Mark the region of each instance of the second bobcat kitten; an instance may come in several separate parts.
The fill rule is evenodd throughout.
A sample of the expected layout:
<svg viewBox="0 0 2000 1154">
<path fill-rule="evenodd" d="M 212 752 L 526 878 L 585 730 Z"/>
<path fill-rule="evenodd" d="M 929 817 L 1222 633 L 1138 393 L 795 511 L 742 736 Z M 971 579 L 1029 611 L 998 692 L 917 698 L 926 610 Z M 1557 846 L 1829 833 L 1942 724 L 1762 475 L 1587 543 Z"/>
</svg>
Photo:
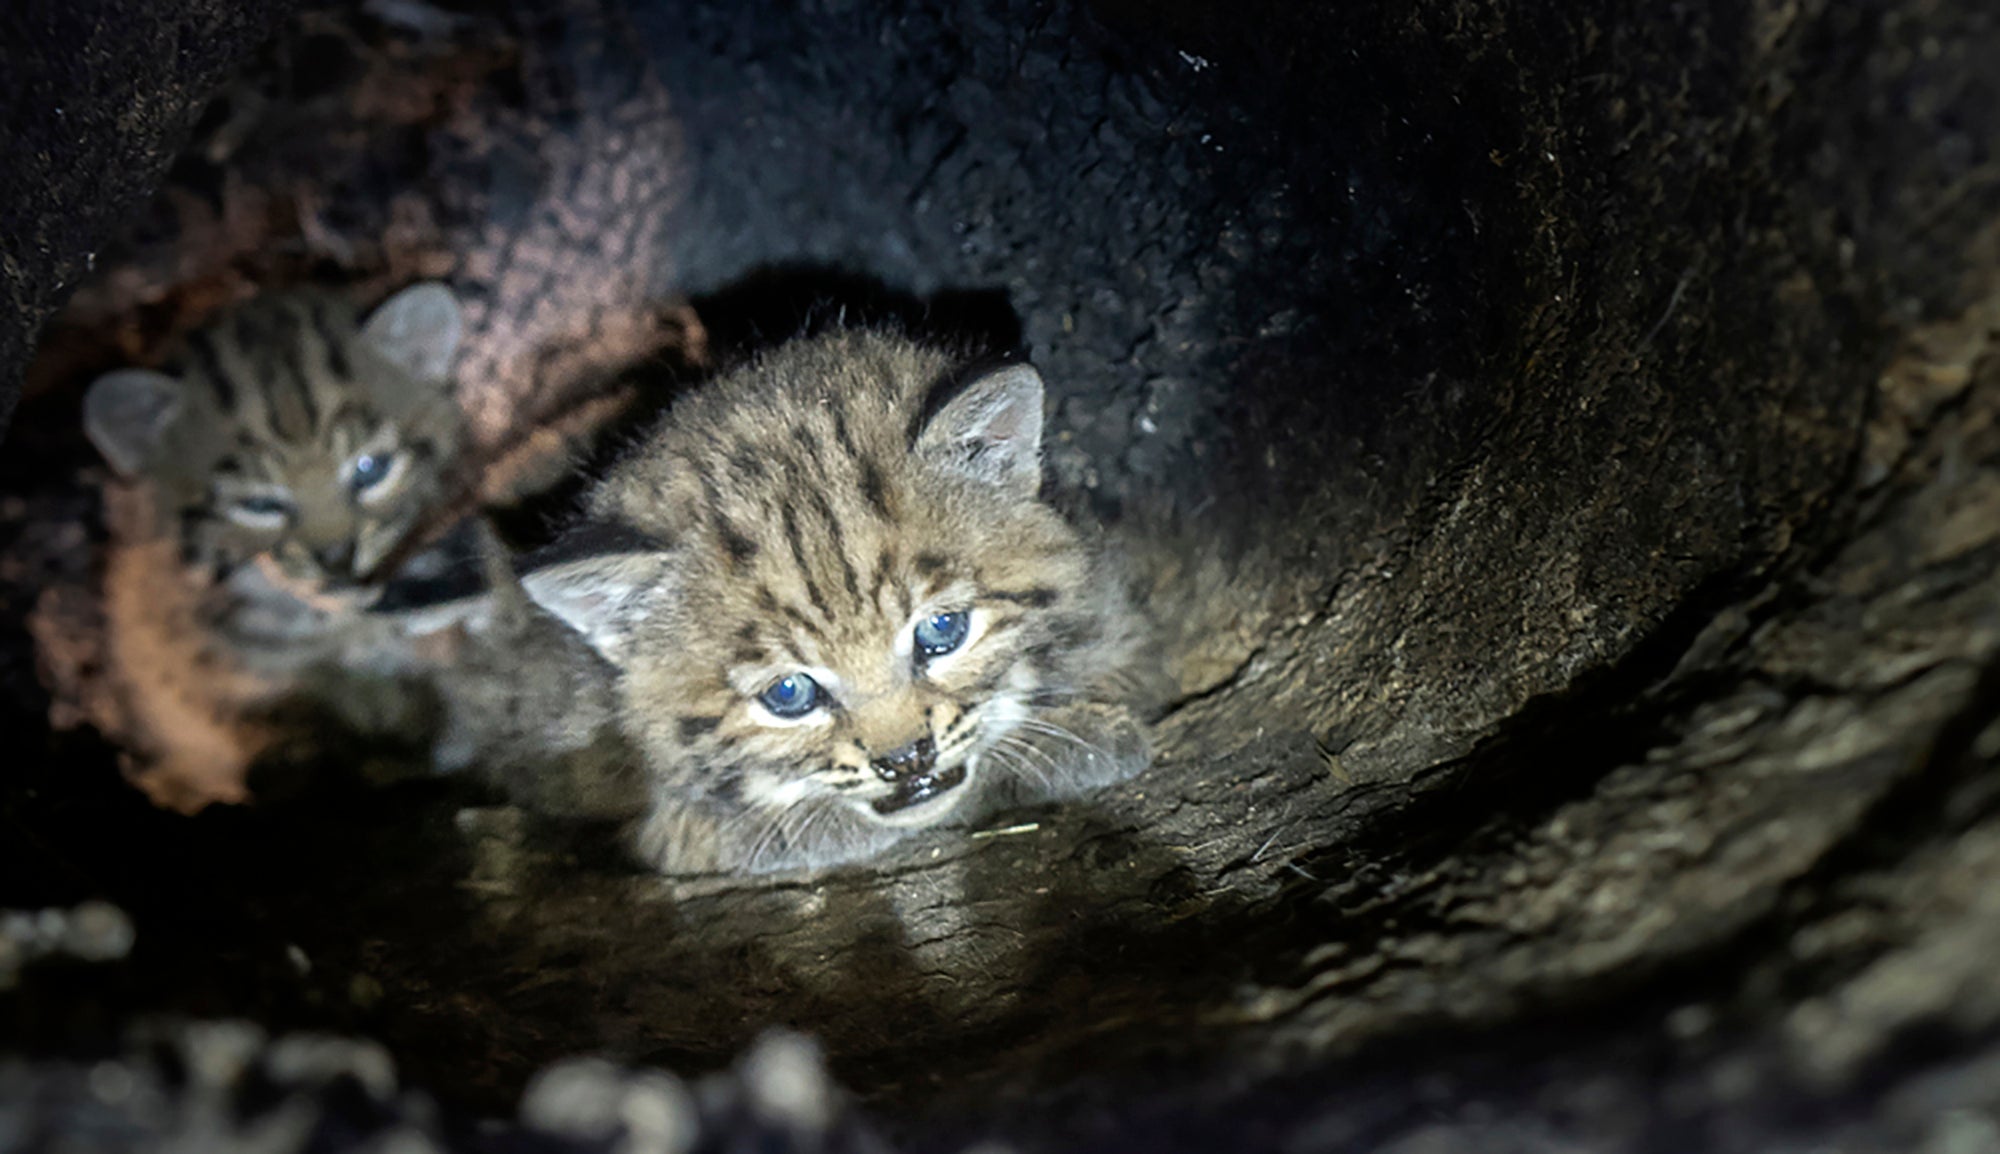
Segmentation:
<svg viewBox="0 0 2000 1154">
<path fill-rule="evenodd" d="M 191 811 L 213 801 L 243 801 L 249 768 L 280 736 L 264 715 L 294 688 L 294 678 L 328 656 L 375 596 L 381 570 L 446 498 L 462 426 L 447 374 L 462 331 L 458 306 L 443 285 L 421 284 L 396 293 L 362 321 L 340 296 L 316 291 L 267 295 L 233 308 L 188 338 L 167 371 L 125 368 L 97 379 L 83 401 L 85 431 L 114 472 L 104 491 L 111 542 L 101 590 L 101 676 L 58 690 L 84 693 L 85 713 L 125 751 L 134 780 L 159 803 Z M 46 629 L 37 628 L 46 655 L 71 643 Z"/>
<path fill-rule="evenodd" d="M 662 426 L 595 488 L 587 504 L 597 534 L 622 540 L 622 546 L 527 574 L 528 594 L 575 629 L 615 670 L 618 725 L 643 758 L 649 800 L 639 847 L 664 872 L 754 872 L 827 866 L 867 858 L 915 830 L 970 817 L 999 802 L 1070 797 L 1137 772 L 1149 759 L 1143 732 L 1127 704 L 1141 630 L 1119 582 L 1089 540 L 1040 499 L 1044 384 L 1025 364 L 974 374 L 942 352 L 878 333 L 847 332 L 795 343 L 677 403 Z"/>
<path fill-rule="evenodd" d="M 312 605 L 367 601 L 386 563 L 445 501 L 462 436 L 462 421 L 451 391 L 449 369 L 462 332 L 458 304 L 442 284 L 420 284 L 396 293 L 362 321 L 339 295 L 315 291 L 271 294 L 232 308 L 186 340 L 169 372 L 124 368 L 94 381 L 84 401 L 85 431 L 121 481 L 148 489 L 163 534 L 176 540 L 190 575 L 228 593 L 213 625 L 241 642 L 295 642 Z"/>
</svg>

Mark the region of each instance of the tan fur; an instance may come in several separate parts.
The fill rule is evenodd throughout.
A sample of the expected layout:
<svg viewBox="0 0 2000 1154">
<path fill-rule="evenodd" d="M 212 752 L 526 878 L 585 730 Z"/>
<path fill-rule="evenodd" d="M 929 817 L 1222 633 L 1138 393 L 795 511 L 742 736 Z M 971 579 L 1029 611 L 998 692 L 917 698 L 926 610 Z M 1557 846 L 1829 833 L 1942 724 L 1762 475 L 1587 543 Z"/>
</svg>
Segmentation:
<svg viewBox="0 0 2000 1154">
<path fill-rule="evenodd" d="M 457 337 L 456 307 L 437 285 L 397 294 L 365 323 L 337 296 L 313 292 L 274 295 L 234 308 L 191 337 L 169 373 L 125 369 L 98 379 L 85 401 L 86 430 L 113 468 L 104 493 L 109 542 L 100 592 L 99 670 L 85 670 L 69 659 L 61 599 L 44 604 L 35 624 L 60 707 L 68 687 L 85 717 L 124 749 L 127 774 L 158 804 L 190 813 L 214 802 L 244 802 L 249 768 L 279 742 L 270 709 L 298 691 L 311 667 L 332 658 L 375 591 L 367 582 L 441 497 L 461 433 L 445 370 Z M 228 516 L 228 506 L 250 492 L 282 499 L 288 515 L 270 529 L 247 527 Z M 353 482 L 356 459 L 367 453 L 396 462 L 380 483 L 362 492 Z"/>
<path fill-rule="evenodd" d="M 535 812 L 574 818 L 624 820 L 643 812 L 645 792 L 635 755 L 619 735 L 613 671 L 572 632 L 531 604 L 513 572 L 512 561 L 490 528 L 481 533 L 488 593 L 440 610 L 453 620 L 443 629 L 427 626 L 421 613 L 386 622 L 397 631 L 387 650 L 399 657 L 407 636 L 422 643 L 450 637 L 450 659 L 427 658 L 405 667 L 427 678 L 442 700 L 444 718 L 431 754 L 434 769 L 446 773 L 469 771 L 502 789 L 512 800 Z"/>
<path fill-rule="evenodd" d="M 359 586 L 372 580 L 434 508 L 448 500 L 464 429 L 446 375 L 421 362 L 431 338 L 448 352 L 456 343 L 456 313 L 444 313 L 446 333 L 396 331 L 373 315 L 365 324 L 343 298 L 325 292 L 301 291 L 260 297 L 231 309 L 189 337 L 164 373 L 128 369 L 99 379 L 86 402 L 86 427 L 117 472 L 154 488 L 164 531 L 180 538 L 185 558 L 221 579 L 255 558 L 267 558 L 289 586 Z M 363 489 L 354 470 L 364 461 L 384 470 L 378 483 Z M 245 502 L 261 502 L 277 511 L 263 517 L 242 513 Z M 150 404 L 165 413 L 155 424 L 133 417 Z M 435 317 L 418 317 L 411 325 L 445 325 Z M 436 286 L 429 287 L 444 308 L 455 308 Z"/>
<path fill-rule="evenodd" d="M 616 668 L 620 726 L 644 756 L 652 807 L 639 837 L 643 854 L 663 871 L 754 871 L 825 866 L 869 857 L 915 829 L 968 818 L 1002 802 L 1073 796 L 1135 772 L 1147 759 L 1143 733 L 1126 705 L 1141 634 L 1123 592 L 1091 542 L 1038 497 L 1041 381 L 1024 367 L 971 376 L 948 354 L 878 333 L 848 332 L 796 343 L 678 403 L 663 425 L 593 491 L 590 518 L 647 544 L 529 575 L 529 592 L 575 626 Z M 829 704 L 804 718 L 782 719 L 757 700 L 774 681 L 799 672 L 816 679 Z M 956 650 L 923 661 L 915 650 L 914 625 L 936 613 L 969 613 L 969 636 Z"/>
</svg>

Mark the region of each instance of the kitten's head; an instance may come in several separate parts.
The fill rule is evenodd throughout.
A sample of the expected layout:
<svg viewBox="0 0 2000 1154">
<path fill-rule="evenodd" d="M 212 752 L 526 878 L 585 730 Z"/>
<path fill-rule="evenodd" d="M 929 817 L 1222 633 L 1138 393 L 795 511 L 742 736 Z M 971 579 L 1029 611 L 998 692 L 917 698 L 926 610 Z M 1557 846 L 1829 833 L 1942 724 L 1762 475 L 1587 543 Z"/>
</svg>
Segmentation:
<svg viewBox="0 0 2000 1154">
<path fill-rule="evenodd" d="M 420 283 L 389 298 L 362 323 L 343 300 L 321 293 L 274 295 L 251 300 L 189 337 L 170 373 L 141 369 L 118 370 L 95 380 L 84 399 L 84 429 L 116 474 L 154 487 L 163 516 L 172 517 L 188 560 L 223 574 L 260 555 L 268 555 L 290 579 L 323 588 L 366 582 L 439 500 L 460 439 L 461 420 L 450 390 L 449 368 L 462 332 L 459 307 L 443 285 Z"/>
<path fill-rule="evenodd" d="M 952 812 L 980 781 L 1048 772 L 1022 740 L 1044 709 L 1071 699 L 1094 674 L 1110 596 L 1080 535 L 1038 498 L 1044 393 L 1041 377 L 1023 364 L 967 374 L 943 354 L 879 334 L 848 332 L 797 343 L 679 403 L 661 428 L 605 480 L 592 497 L 593 526 L 627 542 L 621 548 L 535 570 L 525 581 L 535 600 L 571 624 L 620 671 L 625 720 L 656 776 L 746 814 L 743 836 L 780 838 L 824 861 L 842 856 L 837 842 L 888 828 L 930 825 Z M 755 866 L 756 848 L 739 846 L 734 856 Z"/>
</svg>

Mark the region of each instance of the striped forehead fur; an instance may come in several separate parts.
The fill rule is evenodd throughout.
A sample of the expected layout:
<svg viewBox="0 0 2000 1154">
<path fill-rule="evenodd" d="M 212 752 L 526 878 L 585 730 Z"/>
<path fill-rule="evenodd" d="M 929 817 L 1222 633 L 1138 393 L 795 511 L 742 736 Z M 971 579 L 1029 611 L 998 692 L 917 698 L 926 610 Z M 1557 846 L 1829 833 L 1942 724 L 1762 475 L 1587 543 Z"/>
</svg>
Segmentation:
<svg viewBox="0 0 2000 1154">
<path fill-rule="evenodd" d="M 345 447 L 386 424 L 407 424 L 431 452 L 449 452 L 458 430 L 454 412 L 438 404 L 450 396 L 443 382 L 417 380 L 363 341 L 357 311 L 344 299 L 332 293 L 300 291 L 255 298 L 230 310 L 188 337 L 171 367 L 191 390 L 190 426 L 205 424 L 219 453 L 283 453 L 309 446 Z M 198 453 L 161 461 L 164 468 L 202 469 L 215 463 Z"/>
<path fill-rule="evenodd" d="M 821 634 L 869 627 L 888 610 L 908 615 L 917 591 L 956 579 L 995 581 L 1031 557 L 1048 561 L 1050 579 L 1079 577 L 1081 554 L 1072 531 L 1030 494 L 1001 493 L 931 467 L 915 455 L 917 437 L 972 374 L 942 351 L 862 330 L 785 346 L 753 367 L 690 397 L 597 495 L 594 512 L 656 538 L 678 543 L 685 571 L 708 577 L 685 592 L 712 609 L 727 607 L 759 619 L 775 616 Z M 1046 601 L 1055 595 L 1022 576 L 1003 592 Z M 909 573 L 919 582 L 891 580 Z"/>
<path fill-rule="evenodd" d="M 232 307 L 186 339 L 164 373 L 128 369 L 99 378 L 86 399 L 87 429 L 114 467 L 150 484 L 179 521 L 178 529 L 190 558 L 226 571 L 259 554 L 275 555 L 293 575 L 318 580 L 364 577 L 443 495 L 443 479 L 459 449 L 462 425 L 446 369 L 458 337 L 458 308 L 441 285 L 420 285 L 398 293 L 365 320 L 339 294 L 310 290 L 269 294 Z M 353 471 L 364 458 L 386 472 L 380 485 L 363 492 Z"/>
</svg>

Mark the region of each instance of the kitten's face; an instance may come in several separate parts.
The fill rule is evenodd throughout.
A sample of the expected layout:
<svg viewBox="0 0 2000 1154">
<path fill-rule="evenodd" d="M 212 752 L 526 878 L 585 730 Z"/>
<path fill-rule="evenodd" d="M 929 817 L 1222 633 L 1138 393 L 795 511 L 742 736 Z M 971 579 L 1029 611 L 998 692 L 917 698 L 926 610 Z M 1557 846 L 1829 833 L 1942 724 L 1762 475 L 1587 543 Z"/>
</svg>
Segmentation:
<svg viewBox="0 0 2000 1154">
<path fill-rule="evenodd" d="M 419 285 L 392 298 L 361 326 L 342 302 L 319 294 L 264 297 L 232 311 L 189 339 L 178 376 L 128 369 L 99 379 L 86 400 L 86 428 L 115 471 L 153 485 L 174 517 L 188 559 L 224 575 L 254 559 L 269 559 L 286 579 L 318 589 L 367 581 L 444 497 L 444 479 L 459 442 L 460 423 L 446 373 L 460 333 L 457 306 L 439 285 Z"/>
<path fill-rule="evenodd" d="M 959 537 L 888 523 L 843 525 L 854 587 L 822 522 L 795 519 L 803 548 L 820 553 L 821 563 L 800 567 L 787 547 L 738 566 L 690 566 L 671 581 L 679 606 L 635 624 L 624 666 L 626 695 L 653 763 L 701 774 L 703 787 L 754 808 L 790 809 L 812 799 L 838 800 L 866 820 L 897 826 L 927 826 L 951 813 L 987 770 L 1034 772 L 1033 764 L 1002 765 L 1018 755 L 1010 740 L 1045 700 L 1065 697 L 1070 685 L 1060 648 L 1084 639 L 1090 621 L 1081 613 L 1087 560 L 1066 526 L 1030 504 L 1013 512 L 986 510 L 990 532 Z M 944 493 L 929 508 L 943 525 L 963 525 Z"/>
<path fill-rule="evenodd" d="M 289 578 L 317 585 L 351 584 L 367 579 L 440 498 L 439 455 L 450 447 L 369 407 L 349 406 L 344 414 L 310 438 L 298 441 L 264 438 L 258 451 L 229 456 L 212 466 L 204 500 L 183 511 L 183 527 L 192 555 L 227 570 L 257 555 L 268 555 Z"/>
<path fill-rule="evenodd" d="M 1072 528 L 1038 499 L 1041 380 L 1025 366 L 997 371 L 955 390 L 942 356 L 876 335 L 845 334 L 786 348 L 758 368 L 696 394 L 595 495 L 595 516 L 662 545 L 554 567 L 528 578 L 530 594 L 573 624 L 620 669 L 626 729 L 639 740 L 657 779 L 742 811 L 746 829 L 794 843 L 851 836 L 858 826 L 909 827 L 936 823 L 991 779 L 1037 779 L 1053 770 L 1020 740 L 1047 707 L 1074 699 L 1103 628 L 1104 605 L 1090 553 Z"/>
</svg>

